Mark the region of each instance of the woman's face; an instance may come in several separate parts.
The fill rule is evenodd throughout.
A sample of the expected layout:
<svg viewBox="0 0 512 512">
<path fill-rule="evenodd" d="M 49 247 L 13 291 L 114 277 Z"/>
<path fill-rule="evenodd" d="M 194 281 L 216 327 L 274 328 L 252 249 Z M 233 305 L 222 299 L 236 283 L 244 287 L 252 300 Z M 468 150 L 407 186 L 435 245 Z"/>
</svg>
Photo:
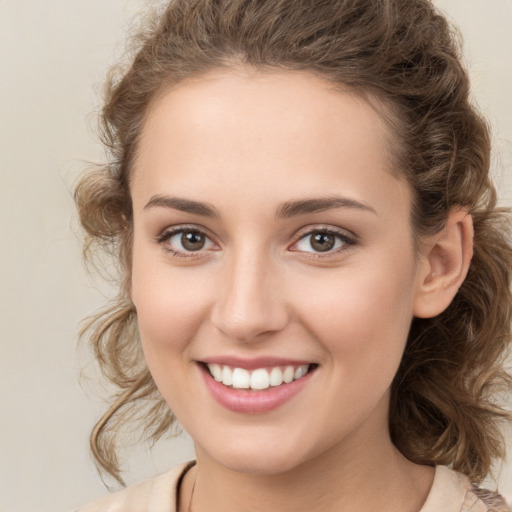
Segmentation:
<svg viewBox="0 0 512 512">
<path fill-rule="evenodd" d="M 407 184 L 391 174 L 388 162 L 390 137 L 380 116 L 367 103 L 351 93 L 335 91 L 313 75 L 296 72 L 261 72 L 241 69 L 219 72 L 172 87 L 155 102 L 145 123 L 131 187 L 134 211 L 132 298 L 137 310 L 143 349 L 155 382 L 177 418 L 195 441 L 198 456 L 235 470 L 268 474 L 289 470 L 322 455 L 377 450 L 387 439 L 388 392 L 404 349 L 420 281 L 420 265 L 415 260 L 410 223 L 411 194 Z"/>
</svg>

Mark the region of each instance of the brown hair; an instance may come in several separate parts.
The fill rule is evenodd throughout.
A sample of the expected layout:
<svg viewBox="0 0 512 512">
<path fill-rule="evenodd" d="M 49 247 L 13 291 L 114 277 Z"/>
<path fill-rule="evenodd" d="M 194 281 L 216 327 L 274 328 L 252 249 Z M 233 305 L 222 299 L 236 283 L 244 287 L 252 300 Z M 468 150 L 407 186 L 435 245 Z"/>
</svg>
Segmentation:
<svg viewBox="0 0 512 512">
<path fill-rule="evenodd" d="M 115 303 L 96 316 L 85 327 L 104 376 L 120 390 L 92 432 L 91 447 L 98 466 L 120 480 L 120 465 L 116 455 L 116 433 L 130 419 L 141 420 L 146 435 L 155 441 L 171 428 L 175 420 L 159 393 L 144 362 L 138 337 L 136 313 L 129 297 L 132 216 L 129 186 L 131 168 L 141 131 L 150 103 L 163 88 L 210 70 L 241 63 L 262 68 L 309 71 L 333 83 L 342 84 L 392 107 L 391 124 L 397 143 L 393 149 L 397 168 L 410 183 L 414 197 L 412 225 L 417 238 L 440 231 L 453 207 L 464 207 L 472 214 L 474 223 L 474 255 L 468 276 L 447 311 L 432 319 L 414 319 L 403 359 L 393 384 L 390 414 L 390 431 L 395 444 L 409 460 L 425 464 L 449 464 L 478 481 L 488 474 L 494 460 L 504 456 L 504 445 L 499 426 L 509 414 L 496 403 L 499 390 L 508 389 L 511 379 L 502 366 L 510 344 L 512 252 L 507 211 L 497 207 L 496 193 L 489 176 L 490 142 L 487 125 L 468 102 L 469 80 L 461 64 L 457 39 L 443 16 L 426 0 L 204 0 L 174 0 L 148 24 L 138 42 L 137 50 L 129 69 L 112 72 L 101 117 L 103 141 L 109 151 L 110 163 L 85 175 L 74 193 L 86 238 L 86 253 L 97 243 L 119 262 L 120 294 Z"/>
</svg>

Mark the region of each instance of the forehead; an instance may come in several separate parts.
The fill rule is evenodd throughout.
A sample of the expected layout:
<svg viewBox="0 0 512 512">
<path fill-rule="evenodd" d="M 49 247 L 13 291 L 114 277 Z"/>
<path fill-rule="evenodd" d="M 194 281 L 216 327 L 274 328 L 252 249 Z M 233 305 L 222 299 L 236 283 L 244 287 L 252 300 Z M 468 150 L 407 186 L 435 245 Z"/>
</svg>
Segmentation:
<svg viewBox="0 0 512 512">
<path fill-rule="evenodd" d="M 135 202 L 142 196 L 171 191 L 182 194 L 211 195 L 213 190 L 260 193 L 267 199 L 280 194 L 285 187 L 289 196 L 301 197 L 305 194 L 326 195 L 332 186 L 344 189 L 336 192 L 362 195 L 361 180 L 386 182 L 391 192 L 399 180 L 390 172 L 389 149 L 392 137 L 385 122 L 373 106 L 351 90 L 341 90 L 310 73 L 286 71 L 261 71 L 243 68 L 235 68 L 216 72 L 180 83 L 162 92 L 152 105 L 143 128 L 132 181 L 132 192 Z"/>
<path fill-rule="evenodd" d="M 224 130 L 226 137 L 230 132 L 239 134 L 237 142 L 241 141 L 243 134 L 247 135 L 247 145 L 254 146 L 249 136 L 275 141 L 275 145 L 282 143 L 283 136 L 288 136 L 288 145 L 295 139 L 298 145 L 307 139 L 315 143 L 323 140 L 327 145 L 338 137 L 341 131 L 352 131 L 357 138 L 356 128 L 361 128 L 388 145 L 391 141 L 389 130 L 379 112 L 385 109 L 383 103 L 376 107 L 355 90 L 341 84 L 333 84 L 310 72 L 283 70 L 262 70 L 247 66 L 216 70 L 162 89 L 150 105 L 143 128 L 140 142 L 142 146 L 150 144 L 155 132 L 166 123 L 168 132 L 174 127 L 174 136 L 182 138 L 188 135 L 201 136 L 205 144 L 212 139 L 212 130 Z M 231 141 L 224 138 L 226 145 Z"/>
</svg>

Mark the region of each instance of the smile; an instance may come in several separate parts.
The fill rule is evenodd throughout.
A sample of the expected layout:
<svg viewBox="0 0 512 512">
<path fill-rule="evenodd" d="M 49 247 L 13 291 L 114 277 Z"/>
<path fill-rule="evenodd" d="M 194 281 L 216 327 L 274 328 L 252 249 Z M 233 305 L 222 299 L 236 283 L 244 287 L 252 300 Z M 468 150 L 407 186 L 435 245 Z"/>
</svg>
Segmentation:
<svg viewBox="0 0 512 512">
<path fill-rule="evenodd" d="M 236 413 L 249 414 L 263 414 L 285 405 L 301 392 L 308 384 L 317 372 L 319 365 L 305 361 L 294 361 L 272 358 L 264 358 L 245 360 L 233 357 L 216 357 L 202 362 L 198 361 L 204 383 L 215 401 L 225 408 Z"/>
<path fill-rule="evenodd" d="M 227 365 L 213 364 L 206 364 L 207 367 L 212 377 L 218 382 L 233 389 L 239 389 L 264 390 L 273 387 L 277 387 L 300 379 L 306 375 L 310 369 L 312 365 L 305 364 L 295 366 L 289 365 L 285 367 L 276 366 L 271 368 L 258 368 L 251 371 L 244 368 L 232 367 Z"/>
</svg>

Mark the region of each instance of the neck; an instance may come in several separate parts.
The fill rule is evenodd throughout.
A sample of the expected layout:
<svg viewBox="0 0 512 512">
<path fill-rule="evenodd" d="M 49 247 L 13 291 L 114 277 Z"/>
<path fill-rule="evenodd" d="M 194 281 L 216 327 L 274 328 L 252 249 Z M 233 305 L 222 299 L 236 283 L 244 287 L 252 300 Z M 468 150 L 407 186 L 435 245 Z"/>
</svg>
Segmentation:
<svg viewBox="0 0 512 512">
<path fill-rule="evenodd" d="M 333 511 L 354 512 L 374 511 L 413 512 L 419 511 L 427 496 L 433 480 L 433 468 L 415 465 L 403 457 L 392 444 L 388 437 L 384 443 L 381 438 L 374 450 L 347 450 L 340 446 L 330 450 L 289 471 L 278 474 L 251 474 L 234 471 L 218 464 L 199 450 L 197 454 L 198 463 L 186 476 L 183 486 L 183 499 L 180 510 L 195 512 L 269 512 L 273 511 L 288 512 L 329 512 Z"/>
</svg>

